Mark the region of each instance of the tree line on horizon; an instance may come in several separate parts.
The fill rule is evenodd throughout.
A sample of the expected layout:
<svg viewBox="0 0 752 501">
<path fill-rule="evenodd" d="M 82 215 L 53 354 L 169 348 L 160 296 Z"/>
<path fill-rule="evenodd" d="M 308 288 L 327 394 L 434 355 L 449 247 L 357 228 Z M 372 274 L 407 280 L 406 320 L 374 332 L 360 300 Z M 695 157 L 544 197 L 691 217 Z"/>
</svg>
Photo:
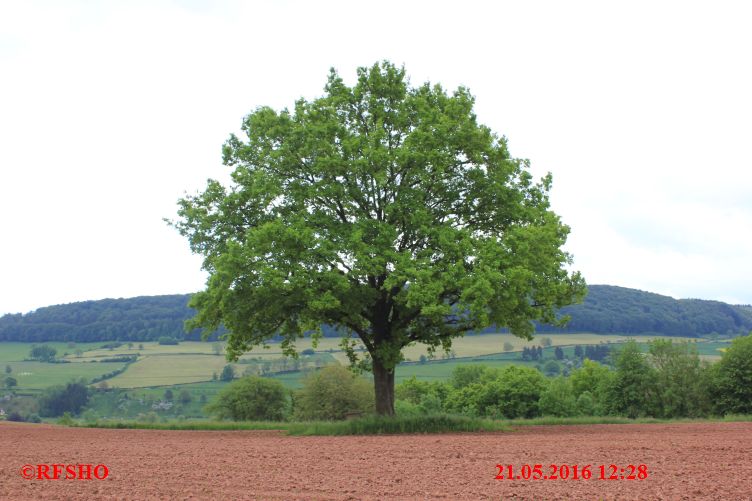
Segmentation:
<svg viewBox="0 0 752 501">
<path fill-rule="evenodd" d="M 41 342 L 157 341 L 161 337 L 170 337 L 180 340 L 201 341 L 201 332 L 198 328 L 185 333 L 184 322 L 196 313 L 187 306 L 191 294 L 180 294 L 90 301 L 44 307 L 26 314 L 8 314 L 0 317 L 0 341 Z M 678 300 L 652 293 L 621 287 L 602 285 L 590 285 L 588 295 L 582 304 L 565 307 L 559 313 L 572 317 L 565 329 L 539 325 L 535 329 L 541 333 L 564 332 L 588 332 L 604 334 L 655 334 L 692 337 L 713 335 L 728 336 L 743 334 L 752 330 L 752 307 L 731 305 L 722 302 L 692 299 Z M 325 337 L 336 337 L 341 335 L 330 326 L 323 326 L 322 330 Z M 480 332 L 494 332 L 499 330 L 491 327 Z M 211 335 L 210 340 L 215 341 L 219 332 Z"/>
</svg>

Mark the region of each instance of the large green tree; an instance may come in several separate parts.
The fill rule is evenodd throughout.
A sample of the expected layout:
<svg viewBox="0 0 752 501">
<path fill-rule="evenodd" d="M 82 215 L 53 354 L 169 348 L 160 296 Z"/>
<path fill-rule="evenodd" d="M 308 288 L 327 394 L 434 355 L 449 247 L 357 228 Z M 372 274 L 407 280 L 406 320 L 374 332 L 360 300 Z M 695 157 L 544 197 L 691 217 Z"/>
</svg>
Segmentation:
<svg viewBox="0 0 752 501">
<path fill-rule="evenodd" d="M 195 295 L 190 303 L 198 312 L 191 325 L 213 330 L 222 324 L 229 330 L 227 353 L 230 360 L 279 334 L 286 353 L 294 353 L 295 340 L 324 323 L 339 327 L 351 361 L 373 370 L 377 413 L 394 414 L 394 371 L 404 347 L 414 342 L 448 350 L 454 337 L 495 324 L 529 340 L 534 332 L 533 320 L 557 324 L 557 309 L 581 298 L 586 290 L 582 277 L 565 269 L 571 257 L 561 249 L 569 230 L 549 207 L 550 174 L 537 182 L 529 172 L 528 161 L 510 157 L 505 139 L 476 121 L 473 98 L 464 87 L 449 94 L 438 85 L 409 86 L 404 70 L 386 62 L 358 69 L 356 85 L 349 87 L 332 69 L 322 98 L 297 101 L 293 110 L 256 109 L 242 121 L 243 138 L 232 135 L 223 147 L 224 164 L 233 168 L 229 187 L 210 179 L 205 192 L 180 199 L 176 228 L 189 239 L 192 250 L 204 256 L 203 267 L 210 273 L 206 290 Z M 365 346 L 366 356 L 358 360 L 357 338 Z"/>
</svg>

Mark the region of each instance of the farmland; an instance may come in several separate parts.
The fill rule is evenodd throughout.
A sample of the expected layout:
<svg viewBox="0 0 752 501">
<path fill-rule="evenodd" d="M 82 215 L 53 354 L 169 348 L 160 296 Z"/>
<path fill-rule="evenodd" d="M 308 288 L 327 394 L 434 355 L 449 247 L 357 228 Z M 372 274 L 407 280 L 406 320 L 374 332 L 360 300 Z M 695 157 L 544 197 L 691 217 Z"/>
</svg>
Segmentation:
<svg viewBox="0 0 752 501">
<path fill-rule="evenodd" d="M 134 355 L 138 358 L 124 372 L 106 380 L 109 387 L 127 388 L 160 387 L 210 382 L 227 363 L 224 357 L 215 353 L 213 343 L 203 342 L 182 342 L 176 345 L 161 345 L 155 342 L 146 342 L 107 348 L 102 348 L 103 343 L 80 343 L 72 346 L 66 343 L 45 343 L 58 351 L 68 363 L 51 364 L 25 360 L 28 356 L 31 343 L 0 343 L 0 361 L 10 367 L 20 390 L 38 390 L 76 378 L 91 379 L 124 367 L 125 363 L 103 363 L 103 359 Z M 575 334 L 551 334 L 539 335 L 531 342 L 506 334 L 488 334 L 462 337 L 454 341 L 452 359 L 437 351 L 434 359 L 424 358 L 424 363 L 417 363 L 420 357 L 428 355 L 423 345 L 410 346 L 405 349 L 406 362 L 397 368 L 396 378 L 398 382 L 413 377 L 429 381 L 445 380 L 458 365 L 485 365 L 499 368 L 511 364 L 535 366 L 533 362 L 520 361 L 520 352 L 524 347 L 538 346 L 545 337 L 551 340 L 551 346 L 544 349 L 544 358 L 552 358 L 554 348 L 560 345 L 569 357 L 575 345 L 618 344 L 627 340 L 628 336 L 579 333 Z M 305 368 L 333 363 L 348 364 L 337 338 L 322 338 L 316 349 L 317 364 L 306 364 L 304 355 L 298 362 L 283 357 L 278 344 L 270 344 L 267 349 L 258 348 L 246 354 L 236 363 L 231 364 L 237 376 L 247 373 L 265 374 L 280 380 L 288 387 L 298 388 Z M 675 341 L 685 340 L 694 341 L 700 355 L 710 360 L 718 359 L 729 342 L 676 338 L 669 338 Z M 298 350 L 312 349 L 311 339 L 307 338 L 299 341 Z M 642 345 L 657 337 L 641 336 L 636 338 Z M 504 343 L 512 344 L 512 350 L 504 352 Z"/>
<path fill-rule="evenodd" d="M 747 499 L 752 488 L 751 444 L 739 438 L 752 435 L 752 423 L 729 422 L 568 426 L 527 426 L 510 432 L 356 437 L 291 437 L 275 431 L 180 431 L 87 429 L 52 426 L 0 423 L 0 472 L 0 499 L 185 499 L 319 499 L 338 500 L 457 499 L 691 499 L 696 500 Z M 106 464 L 110 476 L 104 481 L 27 481 L 17 472 L 20 464 L 50 463 L 52 457 L 70 462 L 81 461 Z M 588 480 L 496 480 L 497 464 L 512 464 L 516 470 L 531 463 L 543 464 L 548 474 L 550 464 L 592 465 L 593 476 Z M 600 480 L 598 465 L 646 465 L 647 477 L 641 480 Z M 694 472 L 713 472 L 713 477 L 735 479 L 718 483 Z"/>
</svg>

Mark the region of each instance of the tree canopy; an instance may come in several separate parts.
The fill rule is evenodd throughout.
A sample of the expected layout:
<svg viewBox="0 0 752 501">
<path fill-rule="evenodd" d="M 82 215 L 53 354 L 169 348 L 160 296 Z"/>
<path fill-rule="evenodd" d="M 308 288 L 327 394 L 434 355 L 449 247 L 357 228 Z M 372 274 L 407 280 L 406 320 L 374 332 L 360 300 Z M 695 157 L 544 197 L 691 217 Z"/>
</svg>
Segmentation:
<svg viewBox="0 0 752 501">
<path fill-rule="evenodd" d="M 294 354 L 295 340 L 324 323 L 340 328 L 351 362 L 359 363 L 353 337 L 358 337 L 368 350 L 365 362 L 374 372 L 377 413 L 393 414 L 394 367 L 402 359 L 401 349 L 412 342 L 449 350 L 454 337 L 495 324 L 528 339 L 534 334 L 534 321 L 559 325 L 558 309 L 582 298 L 586 289 L 581 274 L 565 270 L 572 258 L 561 249 L 570 230 L 549 207 L 550 175 L 534 181 L 527 161 L 511 157 L 505 139 L 478 123 L 473 112 L 474 97 L 463 87 L 449 94 L 439 85 L 409 86 L 404 69 L 385 62 L 357 70 L 357 82 L 351 87 L 332 69 L 321 98 L 297 101 L 292 111 L 259 107 L 242 121 L 243 138 L 232 134 L 223 147 L 223 162 L 232 169 L 230 187 L 209 179 L 205 192 L 179 200 L 177 229 L 188 238 L 193 251 L 204 256 L 203 266 L 210 274 L 205 290 L 195 295 L 190 303 L 198 312 L 191 325 L 213 331 L 223 324 L 229 331 L 227 354 L 232 359 L 280 333 L 284 352 Z"/>
</svg>

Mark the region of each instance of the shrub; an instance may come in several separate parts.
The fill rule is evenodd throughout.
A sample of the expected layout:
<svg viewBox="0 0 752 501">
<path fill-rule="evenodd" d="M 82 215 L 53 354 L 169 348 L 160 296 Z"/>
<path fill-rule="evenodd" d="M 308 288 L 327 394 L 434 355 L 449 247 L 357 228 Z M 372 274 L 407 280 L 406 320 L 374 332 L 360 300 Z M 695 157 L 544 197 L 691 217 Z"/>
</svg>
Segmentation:
<svg viewBox="0 0 752 501">
<path fill-rule="evenodd" d="M 714 368 L 712 385 L 714 389 L 716 409 L 720 414 L 735 413 L 752 413 L 752 333 L 748 335 L 734 339 L 730 347 L 726 350 L 721 359 Z"/>
<path fill-rule="evenodd" d="M 546 385 L 545 377 L 538 371 L 531 368 L 515 366 L 509 366 L 500 371 L 494 371 L 486 369 L 471 383 L 449 393 L 446 400 L 445 406 L 448 411 L 473 416 L 505 417 L 510 418 L 526 417 L 527 418 L 539 416 L 539 408 L 538 403 L 540 396 Z"/>
<path fill-rule="evenodd" d="M 54 358 L 57 353 L 55 349 L 47 345 L 33 345 L 30 352 L 29 358 L 32 360 L 37 360 L 41 362 L 49 362 L 54 359 Z"/>
<path fill-rule="evenodd" d="M 216 416 L 221 419 L 244 420 L 267 420 L 278 421 L 284 419 L 288 405 L 288 393 L 280 381 L 253 376 L 249 376 L 228 384 L 219 394 L 215 401 L 205 407 L 205 411 Z"/>
<path fill-rule="evenodd" d="M 180 344 L 178 340 L 174 338 L 165 336 L 163 336 L 158 338 L 158 344 L 161 345 L 175 345 Z"/>
<path fill-rule="evenodd" d="M 578 414 L 586 416 L 592 416 L 599 415 L 600 413 L 596 405 L 596 402 L 591 393 L 587 391 L 585 391 L 577 397 L 576 404 L 576 410 Z"/>
<path fill-rule="evenodd" d="M 229 365 L 225 365 L 219 378 L 222 381 L 230 381 L 235 378 L 234 370 L 232 366 L 228 364 Z"/>
<path fill-rule="evenodd" d="M 550 381 L 547 388 L 542 393 L 539 402 L 539 408 L 541 415 L 547 416 L 568 417 L 573 416 L 577 414 L 576 401 L 572 391 L 571 384 L 567 378 L 559 377 Z"/>
<path fill-rule="evenodd" d="M 67 412 L 73 414 L 77 414 L 84 405 L 88 402 L 89 394 L 87 386 L 84 382 L 73 382 L 63 386 L 56 386 L 47 388 L 39 399 L 40 411 L 40 415 L 53 417 L 62 415 Z"/>
<path fill-rule="evenodd" d="M 396 399 L 395 406 L 397 401 L 401 402 L 403 410 L 409 413 L 427 414 L 438 413 L 442 412 L 443 400 L 451 388 L 445 383 L 420 381 L 413 377 L 395 386 L 395 395 Z"/>
<path fill-rule="evenodd" d="M 74 424 L 74 420 L 73 420 L 71 415 L 69 412 L 65 412 L 57 421 L 57 424 L 65 426 L 71 426 Z"/>
<path fill-rule="evenodd" d="M 374 395 L 372 383 L 361 377 L 357 376 L 344 367 L 337 365 L 326 367 L 310 374 L 303 380 L 303 388 L 296 393 L 294 399 L 295 417 L 300 420 L 333 420 L 344 419 L 348 413 L 356 412 L 365 413 L 374 412 Z"/>
<path fill-rule="evenodd" d="M 183 389 L 179 394 L 178 398 L 180 403 L 184 405 L 188 404 L 192 401 L 192 397 L 189 391 L 185 389 Z"/>
<path fill-rule="evenodd" d="M 710 406 L 706 369 L 700 360 L 696 347 L 685 342 L 681 343 L 675 343 L 670 340 L 653 340 L 649 347 L 650 361 L 656 372 L 656 396 L 657 400 L 654 406 L 658 417 L 670 418 L 675 417 L 696 417 L 709 414 Z"/>
<path fill-rule="evenodd" d="M 561 372 L 561 368 L 558 362 L 552 360 L 548 360 L 543 366 L 543 372 L 548 376 L 558 376 Z"/>
<path fill-rule="evenodd" d="M 395 412 L 396 416 L 401 417 L 410 417 L 419 416 L 423 414 L 422 409 L 416 404 L 409 401 L 399 399 L 395 401 Z"/>
<path fill-rule="evenodd" d="M 6 417 L 7 421 L 20 422 L 24 422 L 25 420 L 23 416 L 17 411 L 12 411 Z"/>
<path fill-rule="evenodd" d="M 395 398 L 398 400 L 403 400 L 415 404 L 419 404 L 424 397 L 432 390 L 432 383 L 417 380 L 415 376 L 414 376 L 395 386 Z"/>
<path fill-rule="evenodd" d="M 463 388 L 471 384 L 479 382 L 483 376 L 488 376 L 491 369 L 485 366 L 475 365 L 462 365 L 455 368 L 452 372 L 450 383 L 454 388 L 459 389 Z"/>
<path fill-rule="evenodd" d="M 583 393 L 589 393 L 589 398 L 592 402 L 594 415 L 601 415 L 604 411 L 606 400 L 606 393 L 615 374 L 609 368 L 597 362 L 585 359 L 581 367 L 571 372 L 569 379 L 572 385 L 573 395 L 578 399 Z"/>
<path fill-rule="evenodd" d="M 657 390 L 656 385 L 656 372 L 648 363 L 636 342 L 628 341 L 617 354 L 615 362 L 616 372 L 608 387 L 607 394 L 607 405 L 609 412 L 633 418 L 649 415 L 656 415 L 655 407 Z"/>
</svg>

